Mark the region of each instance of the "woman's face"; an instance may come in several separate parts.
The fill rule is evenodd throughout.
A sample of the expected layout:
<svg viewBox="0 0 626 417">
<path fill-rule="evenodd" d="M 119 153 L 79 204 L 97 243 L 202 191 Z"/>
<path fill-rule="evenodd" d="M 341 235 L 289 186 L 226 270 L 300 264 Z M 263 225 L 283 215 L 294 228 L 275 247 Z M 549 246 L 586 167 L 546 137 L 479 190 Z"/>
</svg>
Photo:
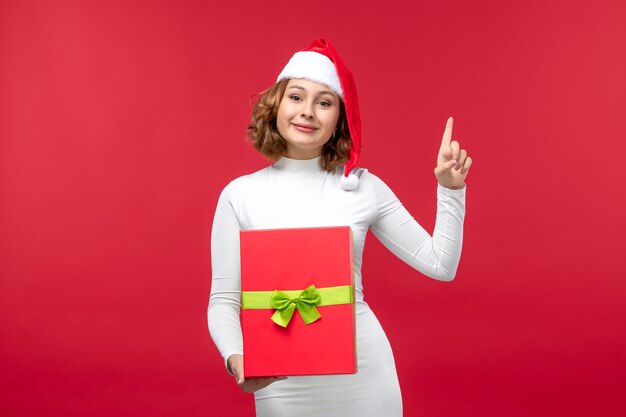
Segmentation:
<svg viewBox="0 0 626 417">
<path fill-rule="evenodd" d="M 326 86 L 303 79 L 290 79 L 280 103 L 277 115 L 277 127 L 280 134 L 285 140 L 287 144 L 287 150 L 286 157 L 294 159 L 310 159 L 321 155 L 322 147 L 330 138 L 336 127 L 340 112 L 340 98 Z"/>
</svg>

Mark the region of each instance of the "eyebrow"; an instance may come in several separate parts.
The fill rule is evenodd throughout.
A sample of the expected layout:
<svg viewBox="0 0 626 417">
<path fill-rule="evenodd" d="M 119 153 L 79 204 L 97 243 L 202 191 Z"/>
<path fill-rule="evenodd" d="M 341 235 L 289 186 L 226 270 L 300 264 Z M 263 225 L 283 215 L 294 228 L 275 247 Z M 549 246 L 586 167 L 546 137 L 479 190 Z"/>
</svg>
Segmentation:
<svg viewBox="0 0 626 417">
<path fill-rule="evenodd" d="M 323 90 L 316 93 L 319 95 L 330 95 L 334 97 L 336 96 L 336 94 L 328 90 Z M 292 85 L 287 88 L 290 89 L 294 88 L 300 90 L 305 91 L 307 90 L 303 87 L 298 85 Z"/>
</svg>

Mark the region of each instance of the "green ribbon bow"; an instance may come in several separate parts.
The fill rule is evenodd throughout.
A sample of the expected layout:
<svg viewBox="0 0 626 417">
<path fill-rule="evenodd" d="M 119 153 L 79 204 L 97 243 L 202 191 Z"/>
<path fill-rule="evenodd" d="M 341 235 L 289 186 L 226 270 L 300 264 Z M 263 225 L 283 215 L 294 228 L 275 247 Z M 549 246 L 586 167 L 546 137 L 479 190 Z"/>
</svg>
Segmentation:
<svg viewBox="0 0 626 417">
<path fill-rule="evenodd" d="M 281 291 L 275 290 L 272 295 L 270 302 L 271 308 L 276 310 L 272 316 L 272 321 L 281 326 L 286 327 L 291 319 L 296 308 L 297 308 L 306 325 L 320 319 L 320 314 L 316 306 L 321 303 L 321 298 L 315 286 L 312 285 L 301 292 L 298 296 L 292 297 Z"/>
<path fill-rule="evenodd" d="M 307 325 L 316 321 L 321 317 L 317 307 L 342 304 L 354 304 L 354 291 L 353 286 L 346 286 L 326 287 L 317 289 L 313 284 L 304 290 L 286 291 L 243 291 L 241 304 L 243 309 L 276 309 L 271 318 L 275 323 L 285 328 L 290 321 L 296 308 Z"/>
</svg>

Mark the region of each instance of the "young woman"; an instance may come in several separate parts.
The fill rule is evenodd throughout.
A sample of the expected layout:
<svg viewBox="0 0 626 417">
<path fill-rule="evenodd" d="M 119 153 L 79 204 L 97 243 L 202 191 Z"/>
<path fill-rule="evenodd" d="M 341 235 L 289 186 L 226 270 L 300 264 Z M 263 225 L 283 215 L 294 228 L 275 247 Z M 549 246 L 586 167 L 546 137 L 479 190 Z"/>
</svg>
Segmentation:
<svg viewBox="0 0 626 417">
<path fill-rule="evenodd" d="M 306 49 L 295 54 L 280 74 L 275 85 L 263 93 L 254 109 L 249 134 L 256 148 L 275 162 L 262 170 L 236 179 L 226 186 L 218 201 L 212 232 L 212 266 L 213 278 L 208 314 L 210 332 L 231 373 L 242 390 L 255 393 L 257 416 L 323 416 L 396 417 L 402 415 L 402 401 L 391 348 L 384 332 L 374 314 L 364 300 L 361 271 L 362 253 L 368 229 L 390 250 L 405 262 L 429 277 L 444 281 L 453 280 L 460 259 L 465 209 L 465 179 L 471 164 L 469 156 L 452 137 L 452 117 L 447 122 L 434 171 L 437 181 L 437 220 L 432 237 L 415 221 L 383 181 L 365 169 L 355 168 L 360 148 L 360 123 L 355 86 L 350 72 L 327 39 L 317 39 Z M 354 233 L 354 252 L 358 373 L 350 375 L 339 375 L 257 378 L 244 379 L 243 374 L 242 338 L 239 318 L 240 300 L 239 230 L 335 226 L 349 225 Z"/>
</svg>

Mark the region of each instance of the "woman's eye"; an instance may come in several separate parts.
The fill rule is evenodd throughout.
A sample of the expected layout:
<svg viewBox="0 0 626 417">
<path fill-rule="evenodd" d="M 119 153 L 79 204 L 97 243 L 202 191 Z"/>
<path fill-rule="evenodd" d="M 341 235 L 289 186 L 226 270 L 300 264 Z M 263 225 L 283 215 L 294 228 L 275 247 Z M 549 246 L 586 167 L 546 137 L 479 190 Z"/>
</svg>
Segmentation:
<svg viewBox="0 0 626 417">
<path fill-rule="evenodd" d="M 332 105 L 333 104 L 327 101 L 321 101 L 320 104 L 324 107 L 328 107 Z"/>
<path fill-rule="evenodd" d="M 296 95 L 292 95 L 290 96 L 289 97 L 289 98 L 295 101 L 300 101 L 301 99 L 302 98 Z"/>
</svg>

